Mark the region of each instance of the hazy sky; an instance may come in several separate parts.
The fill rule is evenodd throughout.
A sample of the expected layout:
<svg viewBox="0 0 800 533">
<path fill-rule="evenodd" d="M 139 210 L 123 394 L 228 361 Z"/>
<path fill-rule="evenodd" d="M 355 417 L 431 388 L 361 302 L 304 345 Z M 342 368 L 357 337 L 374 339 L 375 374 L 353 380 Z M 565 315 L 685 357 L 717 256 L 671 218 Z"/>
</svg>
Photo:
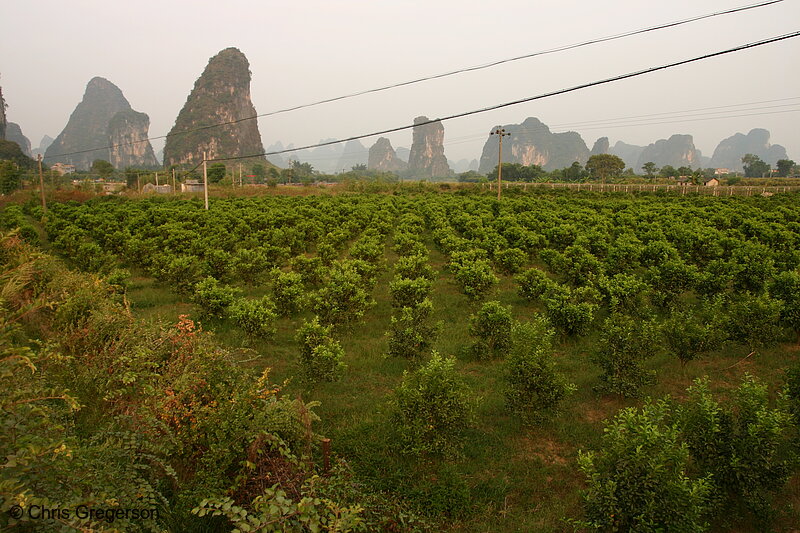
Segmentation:
<svg viewBox="0 0 800 533">
<path fill-rule="evenodd" d="M 631 0 L 560 0 L 481 2 L 468 0 L 384 1 L 377 0 L 309 1 L 155 1 L 3 0 L 0 39 L 0 81 L 11 121 L 19 123 L 35 148 L 44 134 L 57 137 L 93 76 L 103 76 L 121 88 L 134 109 L 151 116 L 150 136 L 167 134 L 209 58 L 225 47 L 236 46 L 250 59 L 252 99 L 258 113 L 615 34 L 749 4 L 756 0 L 653 1 Z M 769 129 L 772 143 L 785 145 L 790 157 L 800 162 L 800 37 L 632 79 L 445 123 L 445 153 L 451 160 L 478 158 L 491 126 L 521 122 L 528 116 L 538 117 L 554 131 L 579 131 L 589 148 L 601 136 L 643 146 L 675 133 L 692 134 L 696 147 L 709 157 L 722 138 L 758 127 Z M 299 145 L 410 124 L 415 116 L 439 117 L 519 99 L 800 30 L 800 0 L 785 0 L 779 4 L 650 33 L 262 119 L 258 123 L 265 147 L 278 140 Z M 411 146 L 411 130 L 390 135 L 393 146 Z M 637 124 L 616 120 L 660 113 Z M 153 141 L 157 152 L 164 141 Z M 362 140 L 369 147 L 377 138 Z"/>
</svg>

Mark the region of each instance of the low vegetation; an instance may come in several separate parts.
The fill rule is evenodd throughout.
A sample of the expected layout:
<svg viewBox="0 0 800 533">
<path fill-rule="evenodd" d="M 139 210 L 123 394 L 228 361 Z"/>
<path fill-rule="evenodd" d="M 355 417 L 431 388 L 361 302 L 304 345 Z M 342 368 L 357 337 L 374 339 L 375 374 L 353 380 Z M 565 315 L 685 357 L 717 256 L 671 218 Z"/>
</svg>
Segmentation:
<svg viewBox="0 0 800 533">
<path fill-rule="evenodd" d="M 48 518 L 47 527 L 131 531 L 520 531 L 784 531 L 800 522 L 800 364 L 797 351 L 800 251 L 800 205 L 791 193 L 764 198 L 509 191 L 501 202 L 477 189 L 436 193 L 421 187 L 395 193 L 214 198 L 207 212 L 198 200 L 97 198 L 84 202 L 52 202 L 46 215 L 33 202 L 7 205 L 0 213 L 0 317 L 3 434 L 0 526 L 41 526 L 25 513 L 18 521 L 7 513 L 16 504 L 26 513 L 37 505 L 52 508 L 152 509 L 147 519 L 82 519 L 74 515 Z"/>
</svg>

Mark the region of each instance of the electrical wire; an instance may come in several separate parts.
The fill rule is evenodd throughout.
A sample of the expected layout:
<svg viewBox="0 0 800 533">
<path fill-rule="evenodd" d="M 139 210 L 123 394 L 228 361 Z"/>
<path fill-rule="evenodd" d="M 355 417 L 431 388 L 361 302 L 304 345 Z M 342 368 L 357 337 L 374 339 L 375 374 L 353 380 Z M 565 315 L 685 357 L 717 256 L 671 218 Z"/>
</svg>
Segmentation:
<svg viewBox="0 0 800 533">
<path fill-rule="evenodd" d="M 719 16 L 736 13 L 759 8 L 783 2 L 785 0 L 769 0 L 762 2 L 733 8 L 649 27 L 608 36 L 596 38 L 581 42 L 540 51 L 446 72 L 338 96 L 267 112 L 237 119 L 170 133 L 141 140 L 116 144 L 109 146 L 54 155 L 44 158 L 49 159 L 109 149 L 163 139 L 178 135 L 182 135 L 238 123 L 263 117 L 267 117 L 374 93 L 380 92 L 456 75 L 485 69 L 521 60 L 565 51 L 665 29 Z"/>
<path fill-rule="evenodd" d="M 581 90 L 592 87 L 623 80 L 704 60 L 782 41 L 800 36 L 800 30 L 790 33 L 753 42 L 724 50 L 641 70 L 619 75 L 604 79 L 550 92 L 523 98 L 474 110 L 454 114 L 436 119 L 418 122 L 414 124 L 395 127 L 373 132 L 325 142 L 270 152 L 264 152 L 243 156 L 235 156 L 216 158 L 208 161 L 223 161 L 243 159 L 275 155 L 326 146 L 354 140 L 392 133 L 430 124 L 446 121 L 496 110 Z"/>
</svg>

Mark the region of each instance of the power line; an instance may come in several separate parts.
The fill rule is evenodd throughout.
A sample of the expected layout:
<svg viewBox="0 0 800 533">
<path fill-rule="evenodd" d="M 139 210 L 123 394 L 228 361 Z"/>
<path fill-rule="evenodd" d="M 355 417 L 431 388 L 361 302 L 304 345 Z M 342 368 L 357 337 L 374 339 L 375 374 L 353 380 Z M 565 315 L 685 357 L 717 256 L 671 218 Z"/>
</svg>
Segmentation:
<svg viewBox="0 0 800 533">
<path fill-rule="evenodd" d="M 382 130 L 370 133 L 353 136 L 347 138 L 276 151 L 266 152 L 244 156 L 234 156 L 214 159 L 214 161 L 222 161 L 243 159 L 273 155 L 326 146 L 359 139 L 392 133 L 409 129 L 419 126 L 460 118 L 551 97 L 581 90 L 588 88 L 635 77 L 654 72 L 688 64 L 777 42 L 800 36 L 800 30 L 791 33 L 745 44 L 732 48 L 692 58 L 645 69 L 571 87 L 486 107 L 480 109 L 458 113 L 437 119 Z"/>
<path fill-rule="evenodd" d="M 365 95 L 389 90 L 460 74 L 481 70 L 521 60 L 570 50 L 678 26 L 715 17 L 759 8 L 783 2 L 785 0 L 769 0 L 762 2 L 738 7 L 640 29 L 588 40 L 581 42 L 509 58 L 494 61 L 487 63 L 405 81 L 320 100 L 237 119 L 170 133 L 141 140 L 50 156 L 49 158 L 61 157 L 109 149 L 167 138 L 173 136 L 187 134 L 264 117 L 276 115 Z"/>
</svg>

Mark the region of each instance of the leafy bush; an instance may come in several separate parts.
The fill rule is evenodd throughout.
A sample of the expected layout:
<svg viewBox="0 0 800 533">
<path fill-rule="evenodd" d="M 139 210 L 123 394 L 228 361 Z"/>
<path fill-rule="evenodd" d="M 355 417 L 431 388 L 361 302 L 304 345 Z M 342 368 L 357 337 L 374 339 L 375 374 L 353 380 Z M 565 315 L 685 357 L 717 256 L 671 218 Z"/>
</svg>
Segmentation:
<svg viewBox="0 0 800 533">
<path fill-rule="evenodd" d="M 216 278 L 208 277 L 195 285 L 195 290 L 191 300 L 202 309 L 204 316 L 215 318 L 223 318 L 227 309 L 241 292 L 239 289 L 221 284 Z"/>
<path fill-rule="evenodd" d="M 196 257 L 184 255 L 175 257 L 169 257 L 166 264 L 161 269 L 160 274 L 163 280 L 172 286 L 177 292 L 190 294 L 196 283 L 201 280 L 202 265 Z"/>
<path fill-rule="evenodd" d="M 295 256 L 291 261 L 291 265 L 294 271 L 298 273 L 307 287 L 319 285 L 323 281 L 326 269 L 319 257 L 310 257 L 303 255 Z"/>
<path fill-rule="evenodd" d="M 640 314 L 645 312 L 647 308 L 647 298 L 649 294 L 649 288 L 647 284 L 639 278 L 635 276 L 627 274 L 617 274 L 611 277 L 601 277 L 598 281 L 598 285 L 605 296 L 608 302 L 609 309 L 613 312 L 620 312 L 635 315 Z"/>
<path fill-rule="evenodd" d="M 410 307 L 414 307 L 430 296 L 433 284 L 431 280 L 423 277 L 413 279 L 405 278 L 396 278 L 389 284 L 389 289 L 392 299 L 392 306 L 396 308 Z"/>
<path fill-rule="evenodd" d="M 410 278 L 408 279 L 424 278 L 434 282 L 435 278 L 435 273 L 433 269 L 428 263 L 427 255 L 419 254 L 400 257 L 394 265 L 396 278 Z"/>
<path fill-rule="evenodd" d="M 496 301 L 491 301 L 483 304 L 478 313 L 471 316 L 469 332 L 472 336 L 477 337 L 478 341 L 472 346 L 472 352 L 477 358 L 494 357 L 505 354 L 511 343 L 512 317 L 510 308 L 502 305 Z"/>
<path fill-rule="evenodd" d="M 355 321 L 361 318 L 369 307 L 373 304 L 365 287 L 363 279 L 351 264 L 344 264 L 336 263 L 331 267 L 327 281 L 311 298 L 311 308 L 319 317 L 321 323 L 339 328 L 350 325 Z"/>
<path fill-rule="evenodd" d="M 275 323 L 277 317 L 274 304 L 269 297 L 265 296 L 260 299 L 237 298 L 231 305 L 229 309 L 229 316 L 244 332 L 253 337 L 267 338 L 275 334 L 276 330 Z"/>
<path fill-rule="evenodd" d="M 495 260 L 500 266 L 503 271 L 508 274 L 512 274 L 517 273 L 528 260 L 528 254 L 524 251 L 518 248 L 508 248 L 503 250 L 496 252 L 494 256 Z"/>
<path fill-rule="evenodd" d="M 791 417 L 788 412 L 770 407 L 768 388 L 748 374 L 736 391 L 732 402 L 721 405 L 711 396 L 708 379 L 698 380 L 688 390 L 689 397 L 680 414 L 683 434 L 699 474 L 707 477 L 713 490 L 712 498 L 717 507 L 717 516 L 725 519 L 746 509 L 757 517 L 762 527 L 766 527 L 771 517 L 769 498 L 780 490 L 788 480 L 790 469 L 788 442 L 788 430 Z"/>
<path fill-rule="evenodd" d="M 296 339 L 300 344 L 299 362 L 304 381 L 311 384 L 324 381 L 331 382 L 338 380 L 347 367 L 343 361 L 344 351 L 340 343 L 331 337 L 332 326 L 322 326 L 317 316 L 310 322 L 304 321 L 302 326 L 297 330 Z"/>
<path fill-rule="evenodd" d="M 677 356 L 683 366 L 705 353 L 718 349 L 723 344 L 727 337 L 724 326 L 719 319 L 711 320 L 690 311 L 674 312 L 664 324 L 662 328 L 665 344 L 673 354 Z"/>
<path fill-rule="evenodd" d="M 455 358 L 443 358 L 434 352 L 429 362 L 412 372 L 404 372 L 402 384 L 396 389 L 393 401 L 394 419 L 402 451 L 409 454 L 422 456 L 451 457 L 459 455 L 463 442 L 465 430 L 473 423 L 475 406 L 472 395 L 455 370 Z"/>
<path fill-rule="evenodd" d="M 602 369 L 601 385 L 597 387 L 599 391 L 616 393 L 628 397 L 636 397 L 643 386 L 653 383 L 655 379 L 655 372 L 642 369 L 642 362 L 656 354 L 658 343 L 658 328 L 653 320 L 636 319 L 623 315 L 614 314 L 607 318 L 603 325 L 598 350 L 591 360 Z"/>
<path fill-rule="evenodd" d="M 506 384 L 505 398 L 508 409 L 520 417 L 525 423 L 536 423 L 550 415 L 557 413 L 560 404 L 569 393 L 575 390 L 575 386 L 568 384 L 563 376 L 556 371 L 552 351 L 552 342 L 553 332 L 545 320 L 539 318 L 531 323 L 515 322 L 511 330 L 511 339 L 504 377 Z"/>
<path fill-rule="evenodd" d="M 579 453 L 580 468 L 586 476 L 587 488 L 583 493 L 585 518 L 575 525 L 599 531 L 663 531 L 693 533 L 707 530 L 706 515 L 709 509 L 710 481 L 706 478 L 691 480 L 687 474 L 690 467 L 689 449 L 680 443 L 678 425 L 671 421 L 671 411 L 666 402 L 648 403 L 640 410 L 630 408 L 622 409 L 605 429 L 600 453 Z"/>
<path fill-rule="evenodd" d="M 776 344 L 781 335 L 780 320 L 783 306 L 781 301 L 772 299 L 766 293 L 759 296 L 745 295 L 738 298 L 731 303 L 728 310 L 727 323 L 728 335 L 734 340 L 746 345 L 752 351 Z"/>
<path fill-rule="evenodd" d="M 530 268 L 515 277 L 515 281 L 519 284 L 518 294 L 522 297 L 530 301 L 536 300 L 542 297 L 549 289 L 557 284 L 557 282 L 549 278 L 544 271 L 536 268 Z"/>
<path fill-rule="evenodd" d="M 439 327 L 431 321 L 433 309 L 433 303 L 427 298 L 412 307 L 403 307 L 398 310 L 398 315 L 392 316 L 390 325 L 388 355 L 412 359 L 418 359 L 428 353 L 436 339 Z"/>
<path fill-rule="evenodd" d="M 474 300 L 480 299 L 491 287 L 500 282 L 495 275 L 490 264 L 487 260 L 477 260 L 475 261 L 467 261 L 456 268 L 455 275 L 456 280 L 461 285 L 463 293 Z"/>
<path fill-rule="evenodd" d="M 800 273 L 794 271 L 788 272 L 779 273 L 772 281 L 769 288 L 769 294 L 782 302 L 781 319 L 781 323 L 796 333 L 800 342 Z"/>
<path fill-rule="evenodd" d="M 293 272 L 288 272 L 276 271 L 273 283 L 273 294 L 274 300 L 278 314 L 285 317 L 292 316 L 299 312 L 304 302 L 305 292 L 301 275 Z"/>
<path fill-rule="evenodd" d="M 696 267 L 685 263 L 677 258 L 659 263 L 649 269 L 649 280 L 653 291 L 652 295 L 655 304 L 664 307 L 670 307 L 674 305 L 681 294 L 694 287 L 698 278 L 698 272 Z"/>
<path fill-rule="evenodd" d="M 580 300 L 581 293 L 568 287 L 555 283 L 548 288 L 544 295 L 543 300 L 548 320 L 559 330 L 568 336 L 583 335 L 588 332 L 599 306 L 594 303 Z"/>
</svg>

